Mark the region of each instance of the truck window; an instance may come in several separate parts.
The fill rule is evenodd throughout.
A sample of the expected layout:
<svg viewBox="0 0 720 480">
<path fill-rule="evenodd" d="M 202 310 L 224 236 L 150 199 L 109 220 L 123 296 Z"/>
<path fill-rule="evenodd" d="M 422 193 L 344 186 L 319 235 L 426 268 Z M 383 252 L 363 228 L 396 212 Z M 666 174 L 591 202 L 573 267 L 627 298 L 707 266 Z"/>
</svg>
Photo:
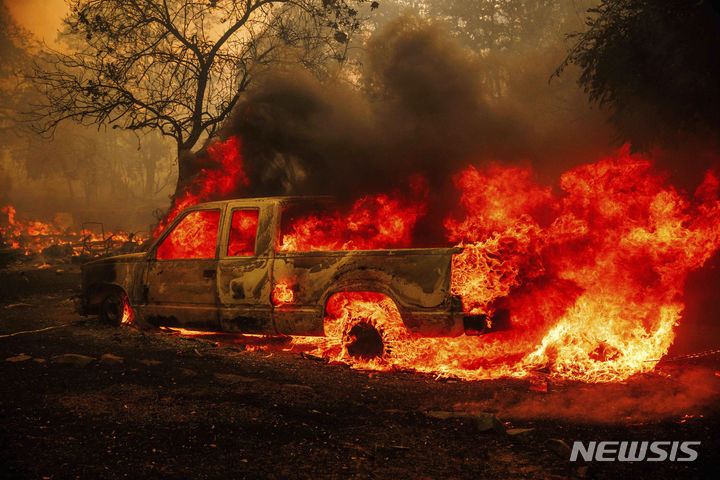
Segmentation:
<svg viewBox="0 0 720 480">
<path fill-rule="evenodd" d="M 192 212 L 185 216 L 175 227 L 159 246 L 157 252 L 157 259 L 214 259 L 215 255 L 220 215 L 220 210 L 203 210 Z"/>
<path fill-rule="evenodd" d="M 259 211 L 258 209 L 237 209 L 233 211 L 227 251 L 227 256 L 253 256 L 255 253 L 255 244 L 257 232 Z"/>
</svg>

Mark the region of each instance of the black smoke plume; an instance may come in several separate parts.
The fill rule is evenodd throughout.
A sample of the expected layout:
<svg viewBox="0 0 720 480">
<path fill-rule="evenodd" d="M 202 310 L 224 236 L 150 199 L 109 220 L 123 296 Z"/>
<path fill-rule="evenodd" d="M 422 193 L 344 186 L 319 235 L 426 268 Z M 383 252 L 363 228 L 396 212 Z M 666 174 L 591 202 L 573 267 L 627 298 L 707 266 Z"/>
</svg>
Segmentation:
<svg viewBox="0 0 720 480">
<path fill-rule="evenodd" d="M 421 173 L 430 181 L 431 192 L 442 192 L 452 176 L 468 164 L 489 161 L 547 163 L 556 169 L 570 162 L 579 163 L 607 151 L 609 135 L 596 114 L 589 113 L 582 122 L 560 121 L 535 100 L 555 95 L 558 89 L 547 82 L 554 63 L 536 53 L 537 66 L 522 65 L 519 59 L 508 60 L 517 63 L 517 73 L 507 87 L 521 94 L 499 97 L 486 89 L 483 59 L 453 39 L 439 26 L 405 14 L 388 24 L 367 43 L 359 89 L 342 82 L 321 82 L 301 71 L 276 71 L 267 73 L 236 109 L 221 135 L 243 137 L 244 160 L 250 180 L 251 196 L 281 194 L 330 194 L 350 199 L 368 193 L 388 191 L 400 185 L 412 174 Z M 562 107 L 568 110 L 587 110 L 583 99 Z M 532 104 L 522 100 L 533 95 L 537 94 Z"/>
</svg>

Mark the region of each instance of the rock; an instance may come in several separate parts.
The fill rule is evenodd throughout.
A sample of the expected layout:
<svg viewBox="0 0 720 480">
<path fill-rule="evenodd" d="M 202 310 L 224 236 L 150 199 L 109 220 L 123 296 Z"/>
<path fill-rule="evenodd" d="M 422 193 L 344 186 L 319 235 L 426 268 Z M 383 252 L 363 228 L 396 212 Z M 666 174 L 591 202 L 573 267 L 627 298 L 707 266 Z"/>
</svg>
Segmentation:
<svg viewBox="0 0 720 480">
<path fill-rule="evenodd" d="M 257 379 L 233 374 L 229 374 L 215 373 L 213 376 L 219 381 L 223 383 L 231 384 L 235 384 L 243 382 L 244 383 L 248 383 L 257 381 Z"/>
<path fill-rule="evenodd" d="M 84 367 L 97 359 L 83 355 L 77 354 L 64 354 L 62 355 L 57 355 L 52 357 L 51 360 L 53 363 L 70 365 L 78 367 Z"/>
<path fill-rule="evenodd" d="M 571 450 L 570 446 L 564 441 L 560 439 L 550 438 L 547 444 L 548 448 L 559 456 L 566 459 L 566 460 L 570 458 Z"/>
<path fill-rule="evenodd" d="M 513 428 L 511 429 L 507 429 L 506 432 L 507 434 L 512 436 L 526 434 L 524 433 L 530 432 L 534 430 L 534 428 Z"/>
<path fill-rule="evenodd" d="M 118 365 L 124 363 L 124 358 L 122 357 L 107 353 L 103 355 L 102 355 L 100 359 L 100 363 L 104 365 Z"/>
<path fill-rule="evenodd" d="M 478 431 L 483 432 L 493 431 L 497 433 L 505 433 L 505 427 L 494 414 L 486 412 L 478 412 L 480 413 L 470 412 L 442 411 L 430 411 L 425 414 L 431 417 L 443 420 L 454 419 L 459 418 L 472 420 L 475 424 Z"/>
<path fill-rule="evenodd" d="M 315 390 L 311 387 L 305 385 L 295 384 L 282 384 L 282 389 L 301 394 L 315 395 Z"/>
<path fill-rule="evenodd" d="M 31 359 L 33 357 L 32 356 L 22 353 L 21 354 L 11 357 L 6 358 L 6 361 L 13 363 L 17 363 L 26 361 Z"/>
<path fill-rule="evenodd" d="M 185 368 L 177 368 L 177 371 L 180 375 L 188 377 L 192 377 L 197 375 L 197 372 L 193 370 Z"/>
<path fill-rule="evenodd" d="M 481 412 L 483 413 L 475 414 L 472 418 L 474 419 L 477 428 L 479 432 L 488 432 L 492 431 L 501 434 L 506 432 L 505 426 L 494 414 L 485 412 Z"/>
<path fill-rule="evenodd" d="M 155 366 L 160 365 L 163 363 L 162 362 L 157 360 L 143 359 L 139 359 L 138 362 L 147 366 Z"/>
</svg>

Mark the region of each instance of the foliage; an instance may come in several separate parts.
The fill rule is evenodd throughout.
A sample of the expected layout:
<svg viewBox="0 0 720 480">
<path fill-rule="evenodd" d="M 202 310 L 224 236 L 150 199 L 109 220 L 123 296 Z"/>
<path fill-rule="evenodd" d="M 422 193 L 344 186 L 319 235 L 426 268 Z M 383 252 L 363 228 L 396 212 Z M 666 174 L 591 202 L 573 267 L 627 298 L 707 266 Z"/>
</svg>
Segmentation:
<svg viewBox="0 0 720 480">
<path fill-rule="evenodd" d="M 720 15 L 714 2 L 683 0 L 603 0 L 599 7 L 588 10 L 587 31 L 575 35 L 576 43 L 556 74 L 560 74 L 567 65 L 574 64 L 583 69 L 578 81 L 591 100 L 609 111 L 620 142 L 630 141 L 635 149 L 646 149 L 655 144 L 672 144 L 690 134 L 709 134 L 717 140 L 720 129 L 720 90 L 717 83 L 720 76 Z"/>
</svg>

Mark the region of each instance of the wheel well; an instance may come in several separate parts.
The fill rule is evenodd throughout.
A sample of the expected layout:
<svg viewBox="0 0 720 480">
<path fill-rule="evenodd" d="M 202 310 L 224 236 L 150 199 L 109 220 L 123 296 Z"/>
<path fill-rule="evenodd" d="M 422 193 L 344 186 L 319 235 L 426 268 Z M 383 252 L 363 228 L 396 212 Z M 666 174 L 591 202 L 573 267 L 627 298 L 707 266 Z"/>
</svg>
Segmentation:
<svg viewBox="0 0 720 480">
<path fill-rule="evenodd" d="M 124 289 L 117 285 L 111 284 L 95 284 L 88 288 L 87 293 L 87 309 L 88 313 L 93 314 L 99 313 L 99 308 L 102 302 L 109 294 L 117 292 L 125 294 Z"/>
</svg>

